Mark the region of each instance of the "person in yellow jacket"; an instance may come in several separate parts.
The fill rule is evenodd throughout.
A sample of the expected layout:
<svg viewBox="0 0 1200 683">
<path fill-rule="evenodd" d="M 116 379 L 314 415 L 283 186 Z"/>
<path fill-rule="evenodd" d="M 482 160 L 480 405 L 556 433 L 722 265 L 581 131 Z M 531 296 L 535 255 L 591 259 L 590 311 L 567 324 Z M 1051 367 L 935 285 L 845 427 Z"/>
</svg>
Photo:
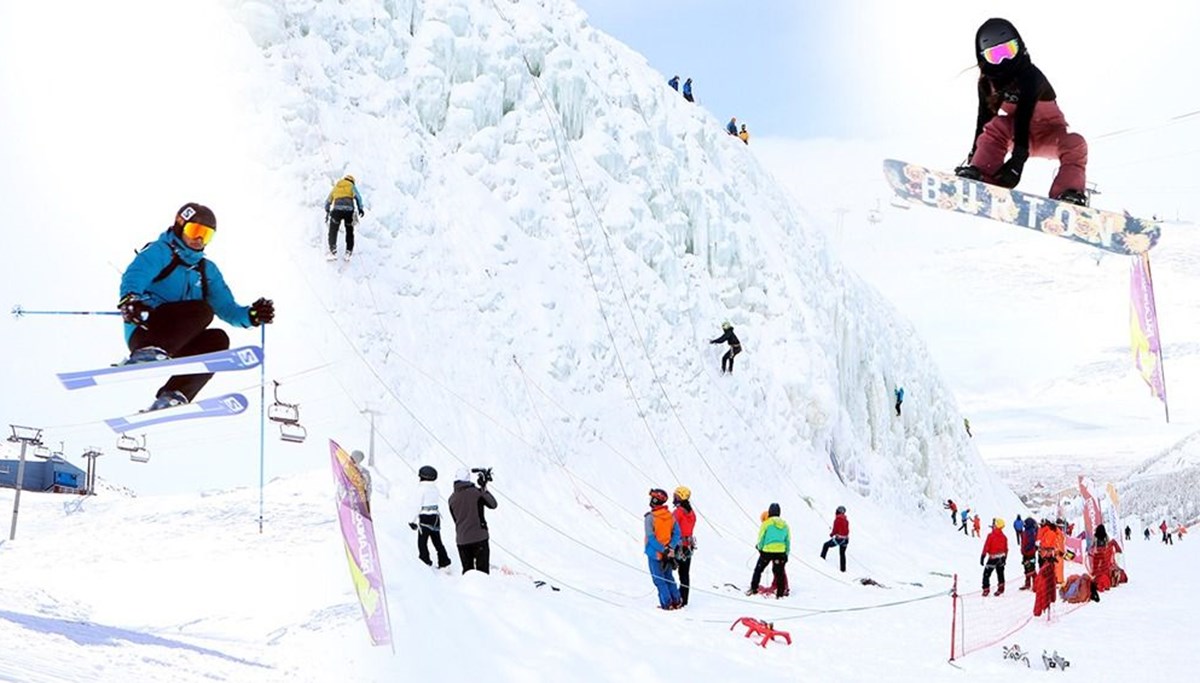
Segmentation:
<svg viewBox="0 0 1200 683">
<path fill-rule="evenodd" d="M 747 595 L 757 594 L 762 574 L 768 563 L 772 565 L 776 599 L 782 598 L 789 590 L 785 569 L 790 551 L 790 530 L 786 522 L 779 516 L 781 511 L 779 503 L 771 503 L 767 512 L 767 519 L 761 523 L 756 546 L 760 554 L 754 570 Z"/>
<path fill-rule="evenodd" d="M 355 214 L 361 218 L 365 212 L 363 199 L 357 187 L 354 176 L 347 174 L 335 183 L 328 196 L 324 205 L 328 230 L 328 243 L 329 249 L 328 260 L 334 260 L 337 256 L 337 239 L 340 226 L 344 224 L 346 229 L 345 248 L 344 258 L 349 261 L 354 248 L 354 226 L 356 222 Z"/>
<path fill-rule="evenodd" d="M 742 124 L 739 132 L 738 136 L 744 143 L 748 145 L 750 135 L 747 129 L 746 124 Z"/>
</svg>

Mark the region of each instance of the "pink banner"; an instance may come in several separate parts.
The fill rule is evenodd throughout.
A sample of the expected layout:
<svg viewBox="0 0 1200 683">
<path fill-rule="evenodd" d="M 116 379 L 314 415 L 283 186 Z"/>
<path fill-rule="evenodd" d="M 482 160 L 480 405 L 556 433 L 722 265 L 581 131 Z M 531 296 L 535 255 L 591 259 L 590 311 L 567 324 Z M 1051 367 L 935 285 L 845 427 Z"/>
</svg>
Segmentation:
<svg viewBox="0 0 1200 683">
<path fill-rule="evenodd" d="M 1131 263 L 1131 293 L 1130 316 L 1131 344 L 1135 365 L 1151 389 L 1154 396 L 1167 403 L 1161 344 L 1148 254 L 1143 254 L 1139 257 L 1133 257 Z"/>
<path fill-rule="evenodd" d="M 339 520 L 352 579 L 373 645 L 391 645 L 390 619 L 388 614 L 385 589 L 373 528 L 367 502 L 364 479 L 347 452 L 330 439 L 331 466 L 337 487 L 336 496 Z"/>
<path fill-rule="evenodd" d="M 1100 507 L 1098 502 L 1092 495 L 1085 485 L 1083 475 L 1078 476 L 1078 487 L 1083 498 L 1083 515 L 1085 526 L 1085 537 L 1090 545 L 1094 536 L 1095 527 L 1103 522 Z"/>
</svg>

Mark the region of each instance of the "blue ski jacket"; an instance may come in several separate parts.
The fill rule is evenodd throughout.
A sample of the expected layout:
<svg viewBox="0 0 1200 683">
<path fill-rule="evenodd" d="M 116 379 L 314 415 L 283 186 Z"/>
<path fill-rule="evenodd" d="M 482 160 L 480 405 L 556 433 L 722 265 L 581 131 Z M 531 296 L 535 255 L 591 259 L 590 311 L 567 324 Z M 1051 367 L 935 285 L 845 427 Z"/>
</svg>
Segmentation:
<svg viewBox="0 0 1200 683">
<path fill-rule="evenodd" d="M 692 90 L 691 79 L 689 79 L 684 83 L 682 91 L 684 95 L 688 95 L 692 94 Z"/>
<path fill-rule="evenodd" d="M 215 263 L 206 259 L 203 250 L 193 250 L 177 237 L 172 228 L 168 228 L 154 241 L 138 253 L 123 273 L 120 284 L 120 299 L 129 294 L 135 294 L 153 308 L 163 304 L 183 301 L 206 300 L 216 316 L 230 325 L 246 328 L 251 327 L 249 307 L 238 304 Z M 126 322 L 124 329 L 126 342 L 130 339 L 136 326 Z"/>
<path fill-rule="evenodd" d="M 899 388 L 895 390 L 895 395 L 897 402 L 902 402 L 904 397 L 904 388 Z"/>
</svg>

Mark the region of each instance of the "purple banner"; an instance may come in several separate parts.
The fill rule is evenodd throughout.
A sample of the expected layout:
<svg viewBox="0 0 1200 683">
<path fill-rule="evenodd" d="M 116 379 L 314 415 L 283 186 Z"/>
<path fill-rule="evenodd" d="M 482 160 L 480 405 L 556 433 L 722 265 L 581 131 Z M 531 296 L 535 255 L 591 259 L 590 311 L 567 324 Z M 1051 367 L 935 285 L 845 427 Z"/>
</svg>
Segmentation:
<svg viewBox="0 0 1200 683">
<path fill-rule="evenodd" d="M 1132 257 L 1131 270 L 1131 300 L 1130 315 L 1131 343 L 1134 360 L 1136 366 L 1156 397 L 1167 403 L 1162 363 L 1162 355 L 1148 254 Z"/>
<path fill-rule="evenodd" d="M 352 580 L 363 611 L 364 617 L 373 645 L 391 645 L 390 618 L 388 614 L 384 582 L 365 490 L 364 479 L 347 452 L 330 439 L 331 466 L 337 487 L 336 498 L 339 519 Z"/>
</svg>

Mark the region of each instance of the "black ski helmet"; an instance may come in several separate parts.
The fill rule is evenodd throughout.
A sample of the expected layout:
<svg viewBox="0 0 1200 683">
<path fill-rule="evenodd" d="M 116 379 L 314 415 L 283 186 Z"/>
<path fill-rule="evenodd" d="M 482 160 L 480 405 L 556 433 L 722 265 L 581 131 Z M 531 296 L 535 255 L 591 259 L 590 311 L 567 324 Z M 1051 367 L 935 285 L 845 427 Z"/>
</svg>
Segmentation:
<svg viewBox="0 0 1200 683">
<path fill-rule="evenodd" d="M 1002 75 L 1015 69 L 1017 64 L 1028 60 L 1025 43 L 1014 25 L 1006 19 L 1000 18 L 989 18 L 978 28 L 975 38 L 974 47 L 977 63 L 984 73 L 990 75 Z M 1011 40 L 1015 40 L 1019 43 L 1016 57 L 997 64 L 991 64 L 984 59 L 982 52 L 987 49 L 1005 43 Z"/>
<path fill-rule="evenodd" d="M 421 467 L 418 472 L 420 482 L 421 481 L 436 481 L 438 474 L 434 467 L 426 465 Z"/>
<path fill-rule="evenodd" d="M 836 514 L 840 515 L 845 514 L 846 510 L 845 506 L 839 505 L 836 509 L 835 514 Z"/>
</svg>

